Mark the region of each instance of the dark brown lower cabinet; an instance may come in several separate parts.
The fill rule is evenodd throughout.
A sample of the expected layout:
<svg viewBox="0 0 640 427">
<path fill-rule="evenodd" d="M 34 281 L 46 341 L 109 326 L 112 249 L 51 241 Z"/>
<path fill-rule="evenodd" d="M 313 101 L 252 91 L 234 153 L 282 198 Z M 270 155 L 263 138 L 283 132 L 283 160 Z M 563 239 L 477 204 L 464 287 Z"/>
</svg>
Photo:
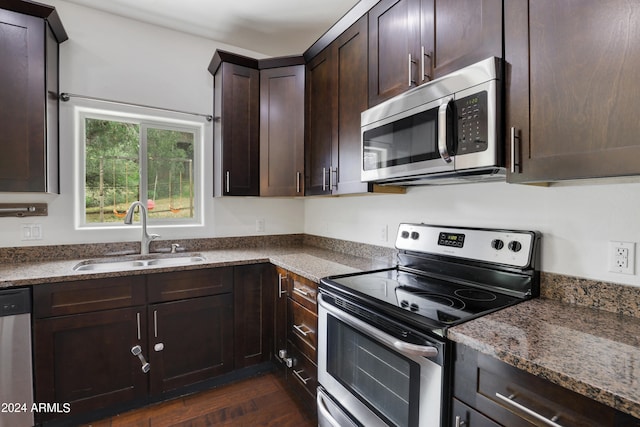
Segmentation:
<svg viewBox="0 0 640 427">
<path fill-rule="evenodd" d="M 130 352 L 133 347 L 139 345 L 142 349 L 146 349 L 146 335 L 137 332 L 145 330 L 145 306 L 134 307 L 43 319 L 35 321 L 34 343 L 36 382 L 35 402 L 70 404 L 71 415 L 85 412 L 144 397 L 147 393 L 147 375 L 142 372 L 140 360 Z M 35 414 L 37 423 L 68 415 L 63 413 L 43 412 Z"/>
<path fill-rule="evenodd" d="M 150 372 L 150 393 L 155 394 L 163 393 L 179 388 L 198 383 L 233 370 L 233 330 L 231 322 L 233 317 L 233 295 L 229 293 L 225 294 L 149 305 L 148 314 L 149 357 L 152 368 Z"/>
<path fill-rule="evenodd" d="M 70 404 L 70 412 L 36 413 L 36 422 L 63 421 L 67 418 L 89 416 L 97 411 L 108 411 L 123 405 L 133 405 L 161 399 L 166 393 L 194 386 L 234 370 L 234 316 L 233 267 L 218 268 L 50 284 L 34 286 L 34 340 L 35 402 Z"/>
<path fill-rule="evenodd" d="M 235 333 L 234 343 L 235 367 L 237 369 L 270 360 L 271 356 L 273 329 L 273 306 L 272 302 L 273 286 L 275 279 L 275 273 L 271 264 L 255 264 L 234 267 L 234 302 L 235 312 L 233 329 Z"/>
<path fill-rule="evenodd" d="M 640 426 L 640 420 L 541 378 L 511 366 L 491 356 L 484 355 L 464 345 L 456 344 L 456 350 L 454 366 L 454 395 L 451 422 L 451 426 L 462 425 L 468 427 L 501 425 L 510 427 L 552 425 L 550 421 L 565 427 L 578 426 L 585 427 L 624 426 L 635 427 Z M 457 420 L 464 421 L 466 424 L 456 424 Z"/>
</svg>

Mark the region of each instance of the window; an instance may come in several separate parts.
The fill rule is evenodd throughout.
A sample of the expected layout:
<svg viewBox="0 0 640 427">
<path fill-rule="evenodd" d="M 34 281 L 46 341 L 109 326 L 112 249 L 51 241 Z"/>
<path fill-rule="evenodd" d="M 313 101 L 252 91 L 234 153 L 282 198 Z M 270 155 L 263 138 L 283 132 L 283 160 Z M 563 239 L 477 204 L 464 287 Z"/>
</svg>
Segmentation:
<svg viewBox="0 0 640 427">
<path fill-rule="evenodd" d="M 201 125 L 197 123 L 129 115 L 119 115 L 93 112 L 86 110 L 79 113 L 80 134 L 83 145 L 84 169 L 83 204 L 80 225 L 97 226 L 121 225 L 131 203 L 137 200 L 146 201 L 149 223 L 160 224 L 194 224 L 198 222 L 201 203 L 199 194 L 200 170 L 197 162 L 201 148 Z"/>
</svg>

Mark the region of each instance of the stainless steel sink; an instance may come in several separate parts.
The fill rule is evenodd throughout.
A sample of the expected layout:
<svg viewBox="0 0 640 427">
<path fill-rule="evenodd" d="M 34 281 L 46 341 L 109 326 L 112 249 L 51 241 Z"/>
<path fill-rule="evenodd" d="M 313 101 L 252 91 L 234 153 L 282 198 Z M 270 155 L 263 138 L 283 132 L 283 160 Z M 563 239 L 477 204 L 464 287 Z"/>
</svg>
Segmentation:
<svg viewBox="0 0 640 427">
<path fill-rule="evenodd" d="M 125 258 L 121 257 L 110 259 L 106 259 L 88 260 L 80 262 L 73 267 L 73 271 L 92 271 L 96 272 L 105 271 L 122 271 L 149 267 L 153 267 L 157 268 L 190 265 L 204 262 L 205 258 L 199 254 L 185 254 L 183 255 L 170 255 L 146 256 L 143 258 Z"/>
</svg>

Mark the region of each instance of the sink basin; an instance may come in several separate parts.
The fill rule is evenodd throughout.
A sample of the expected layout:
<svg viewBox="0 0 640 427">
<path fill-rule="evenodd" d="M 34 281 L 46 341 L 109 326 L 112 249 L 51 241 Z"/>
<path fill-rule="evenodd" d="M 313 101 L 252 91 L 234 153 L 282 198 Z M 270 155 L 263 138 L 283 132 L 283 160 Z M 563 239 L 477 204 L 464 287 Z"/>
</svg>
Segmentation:
<svg viewBox="0 0 640 427">
<path fill-rule="evenodd" d="M 157 268 L 190 265 L 199 263 L 205 261 L 204 257 L 198 254 L 184 254 L 186 255 L 169 256 L 169 255 L 153 257 L 153 256 L 142 258 L 124 258 L 120 257 L 111 259 L 89 260 L 80 262 L 73 267 L 73 271 L 92 271 L 96 272 L 105 271 L 119 271 L 151 267 Z"/>
</svg>

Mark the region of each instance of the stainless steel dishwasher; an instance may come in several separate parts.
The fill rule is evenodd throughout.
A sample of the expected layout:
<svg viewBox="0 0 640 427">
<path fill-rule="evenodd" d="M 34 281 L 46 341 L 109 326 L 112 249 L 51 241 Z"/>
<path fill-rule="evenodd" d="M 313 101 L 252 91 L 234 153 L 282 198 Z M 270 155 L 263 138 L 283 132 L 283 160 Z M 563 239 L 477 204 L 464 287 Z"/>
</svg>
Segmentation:
<svg viewBox="0 0 640 427">
<path fill-rule="evenodd" d="M 32 361 L 31 340 L 31 301 L 29 289 L 9 289 L 0 291 L 0 427 L 28 427 L 34 424 L 32 409 L 33 401 Z"/>
</svg>

